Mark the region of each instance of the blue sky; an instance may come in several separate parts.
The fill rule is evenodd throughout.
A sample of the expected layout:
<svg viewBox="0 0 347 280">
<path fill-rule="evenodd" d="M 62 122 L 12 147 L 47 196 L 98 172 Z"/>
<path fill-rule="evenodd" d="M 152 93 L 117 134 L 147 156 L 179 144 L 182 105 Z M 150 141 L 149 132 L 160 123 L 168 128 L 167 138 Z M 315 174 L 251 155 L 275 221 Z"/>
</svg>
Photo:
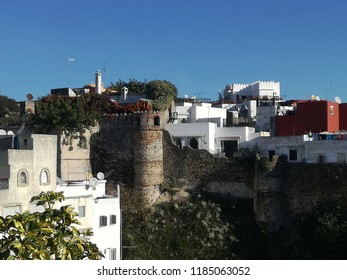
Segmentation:
<svg viewBox="0 0 347 280">
<path fill-rule="evenodd" d="M 52 1 L 36 0 L 2 0 L 0 11 L 0 94 L 24 101 L 28 92 L 36 98 L 47 95 L 51 88 L 68 87 L 80 87 L 94 80 L 95 72 L 101 69 L 106 86 L 121 79 L 126 81 L 130 78 L 141 80 L 165 79 L 176 85 L 180 96 L 186 95 L 217 99 L 219 90 L 229 83 L 249 83 L 259 80 L 281 81 L 281 94 L 287 99 L 306 99 L 313 94 L 329 99 L 338 96 L 347 103 L 347 89 L 345 85 L 347 74 L 347 1 L 339 0 L 157 0 L 56 0 Z M 67 62 L 68 57 L 75 58 L 74 62 Z"/>
</svg>

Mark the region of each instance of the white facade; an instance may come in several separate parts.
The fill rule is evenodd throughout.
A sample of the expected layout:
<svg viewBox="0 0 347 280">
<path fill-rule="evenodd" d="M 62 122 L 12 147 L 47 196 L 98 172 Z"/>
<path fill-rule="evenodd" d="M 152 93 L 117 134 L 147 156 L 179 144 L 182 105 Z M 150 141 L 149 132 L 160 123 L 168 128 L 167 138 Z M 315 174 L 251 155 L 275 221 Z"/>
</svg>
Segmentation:
<svg viewBox="0 0 347 280">
<path fill-rule="evenodd" d="M 30 204 L 30 199 L 41 192 L 54 191 L 63 191 L 65 199 L 61 204 L 66 205 L 72 205 L 77 213 L 79 213 L 80 229 L 91 229 L 95 234 L 90 240 L 96 244 L 104 255 L 106 259 L 121 259 L 121 228 L 120 193 L 118 188 L 116 198 L 105 194 L 106 181 L 93 178 L 88 181 L 72 182 L 68 183 L 60 179 L 57 180 L 57 135 L 45 135 L 33 134 L 29 136 L 24 134 L 17 140 L 19 149 L 0 149 L 0 216 L 14 215 L 17 212 L 22 213 L 25 211 L 39 211 L 35 204 Z"/>
<path fill-rule="evenodd" d="M 39 194 L 42 191 L 52 191 L 56 189 L 56 177 L 57 137 L 52 135 L 43 135 L 33 134 L 30 139 L 27 139 L 26 146 L 22 149 L 0 149 L 0 216 L 13 215 L 16 211 L 21 212 L 31 209 L 29 202 L 32 196 Z"/>
<path fill-rule="evenodd" d="M 287 156 L 289 162 L 318 163 L 347 163 L 347 140 L 317 140 L 311 141 L 307 134 L 301 136 L 268 137 L 260 137 L 253 140 L 249 144 L 258 150 L 261 156 L 267 157 L 271 155 L 281 156 L 282 155 Z"/>
<path fill-rule="evenodd" d="M 91 238 L 91 242 L 95 243 L 104 255 L 106 259 L 121 260 L 121 223 L 120 196 L 119 185 L 117 191 L 117 197 L 106 195 L 105 190 L 106 181 L 93 178 L 91 181 L 84 181 L 71 183 L 61 182 L 57 186 L 57 191 L 63 191 L 65 198 L 61 205 L 71 205 L 79 215 L 78 219 L 81 223 L 81 225 L 77 227 L 81 230 L 91 229 L 93 231 L 93 235 Z"/>
<path fill-rule="evenodd" d="M 239 100 L 252 99 L 273 99 L 271 98 L 280 99 L 280 83 L 272 81 L 257 81 L 250 84 L 230 84 L 226 86 L 225 90 L 225 94 L 226 98 L 238 103 Z"/>
<path fill-rule="evenodd" d="M 238 147 L 248 147 L 248 141 L 252 140 L 258 136 L 252 127 L 217 127 L 216 123 L 202 122 L 200 123 L 190 123 L 170 124 L 166 124 L 165 129 L 169 132 L 173 139 L 173 142 L 181 147 L 188 146 L 199 149 L 204 149 L 213 154 L 224 155 L 225 149 L 225 141 L 236 141 L 235 145 Z M 195 140 L 197 140 L 198 146 L 194 147 Z"/>
<path fill-rule="evenodd" d="M 217 124 L 218 127 L 222 127 L 225 125 L 227 116 L 226 108 L 212 107 L 212 103 L 196 103 L 184 102 L 176 105 L 176 110 L 178 118 L 176 123 L 185 122 L 193 123 L 196 122 L 209 122 Z"/>
</svg>

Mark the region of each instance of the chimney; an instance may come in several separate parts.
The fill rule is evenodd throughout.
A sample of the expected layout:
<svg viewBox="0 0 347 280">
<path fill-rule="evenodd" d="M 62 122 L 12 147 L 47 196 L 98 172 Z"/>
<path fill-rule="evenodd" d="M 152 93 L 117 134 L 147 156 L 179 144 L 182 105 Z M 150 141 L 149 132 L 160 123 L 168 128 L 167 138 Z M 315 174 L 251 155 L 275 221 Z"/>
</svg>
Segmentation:
<svg viewBox="0 0 347 280">
<path fill-rule="evenodd" d="M 95 93 L 97 94 L 101 94 L 101 74 L 99 70 L 98 70 L 95 75 Z"/>
<path fill-rule="evenodd" d="M 122 87 L 121 90 L 121 99 L 122 101 L 126 101 L 127 97 L 128 89 L 127 87 Z"/>
</svg>

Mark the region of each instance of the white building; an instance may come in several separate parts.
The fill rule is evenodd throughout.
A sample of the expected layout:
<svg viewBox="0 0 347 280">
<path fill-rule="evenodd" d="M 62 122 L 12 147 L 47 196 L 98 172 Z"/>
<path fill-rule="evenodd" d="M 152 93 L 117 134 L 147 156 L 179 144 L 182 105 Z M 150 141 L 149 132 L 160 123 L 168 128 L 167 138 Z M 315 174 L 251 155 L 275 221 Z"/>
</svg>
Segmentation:
<svg viewBox="0 0 347 280">
<path fill-rule="evenodd" d="M 180 103 L 176 104 L 177 119 L 175 123 L 188 122 L 188 123 L 203 122 L 208 122 L 217 124 L 218 127 L 223 127 L 226 123 L 227 114 L 225 108 L 213 107 L 211 103 L 195 102 L 197 103 L 185 102 Z"/>
<path fill-rule="evenodd" d="M 120 194 L 119 185 L 117 188 L 117 197 L 110 196 L 105 194 L 106 181 L 93 178 L 89 181 L 73 182 L 70 183 L 59 180 L 56 190 L 64 193 L 65 200 L 62 203 L 62 205 L 70 205 L 74 207 L 75 211 L 79 214 L 78 218 L 81 223 L 77 228 L 82 231 L 88 229 L 93 230 L 93 234 L 91 241 L 96 244 L 105 257 L 105 259 L 116 260 L 121 260 L 121 225 Z"/>
<path fill-rule="evenodd" d="M 226 127 L 227 106 L 215 107 L 208 103 L 193 103 L 183 102 L 176 105 L 177 120 L 173 123 L 166 124 L 165 128 L 171 135 L 174 142 L 180 147 L 189 146 L 195 149 L 204 149 L 213 154 L 224 155 L 230 156 L 240 147 L 247 146 L 247 142 L 257 136 L 257 135 L 252 127 Z"/>
<path fill-rule="evenodd" d="M 95 233 L 91 240 L 95 243 L 107 259 L 120 259 L 121 255 L 121 225 L 119 189 L 117 190 L 118 197 L 107 196 L 105 190 L 106 181 L 101 178 L 99 179 L 93 178 L 87 181 L 73 182 L 64 181 L 57 177 L 57 136 L 53 135 L 44 135 L 32 134 L 31 136 L 25 135 L 18 137 L 14 135 L 2 135 L 0 138 L 0 216 L 14 215 L 17 212 L 22 213 L 25 211 L 36 211 L 38 210 L 35 204 L 30 204 L 30 199 L 41 192 L 54 191 L 63 191 L 66 200 L 61 203 L 65 205 L 71 204 L 79 214 L 81 223 L 80 229 L 90 229 Z"/>
<path fill-rule="evenodd" d="M 269 157 L 270 161 L 273 156 L 286 156 L 289 162 L 318 163 L 346 163 L 347 157 L 347 140 L 317 140 L 321 137 L 318 134 L 311 138 L 307 135 L 302 135 L 300 136 L 267 137 L 258 137 L 249 143 L 249 147 L 256 148 L 261 156 Z"/>
<path fill-rule="evenodd" d="M 257 81 L 250 84 L 230 84 L 225 87 L 224 94 L 226 99 L 231 99 L 234 103 L 238 103 L 245 100 L 268 99 L 276 99 L 276 100 L 280 99 L 280 83 L 272 81 Z"/>
</svg>

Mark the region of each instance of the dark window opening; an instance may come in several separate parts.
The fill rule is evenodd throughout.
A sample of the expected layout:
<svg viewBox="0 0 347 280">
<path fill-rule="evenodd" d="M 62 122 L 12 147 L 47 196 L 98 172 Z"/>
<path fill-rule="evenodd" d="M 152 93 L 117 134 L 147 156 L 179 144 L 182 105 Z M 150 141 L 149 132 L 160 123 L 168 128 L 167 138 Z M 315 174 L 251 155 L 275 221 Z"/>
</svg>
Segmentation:
<svg viewBox="0 0 347 280">
<path fill-rule="evenodd" d="M 289 150 L 289 160 L 292 161 L 297 161 L 297 150 Z"/>
<path fill-rule="evenodd" d="M 194 138 L 192 138 L 189 143 L 190 147 L 194 149 L 198 149 L 198 140 Z"/>
<path fill-rule="evenodd" d="M 156 126 L 160 126 L 160 117 L 158 116 L 157 115 L 154 119 L 154 125 Z"/>
</svg>

